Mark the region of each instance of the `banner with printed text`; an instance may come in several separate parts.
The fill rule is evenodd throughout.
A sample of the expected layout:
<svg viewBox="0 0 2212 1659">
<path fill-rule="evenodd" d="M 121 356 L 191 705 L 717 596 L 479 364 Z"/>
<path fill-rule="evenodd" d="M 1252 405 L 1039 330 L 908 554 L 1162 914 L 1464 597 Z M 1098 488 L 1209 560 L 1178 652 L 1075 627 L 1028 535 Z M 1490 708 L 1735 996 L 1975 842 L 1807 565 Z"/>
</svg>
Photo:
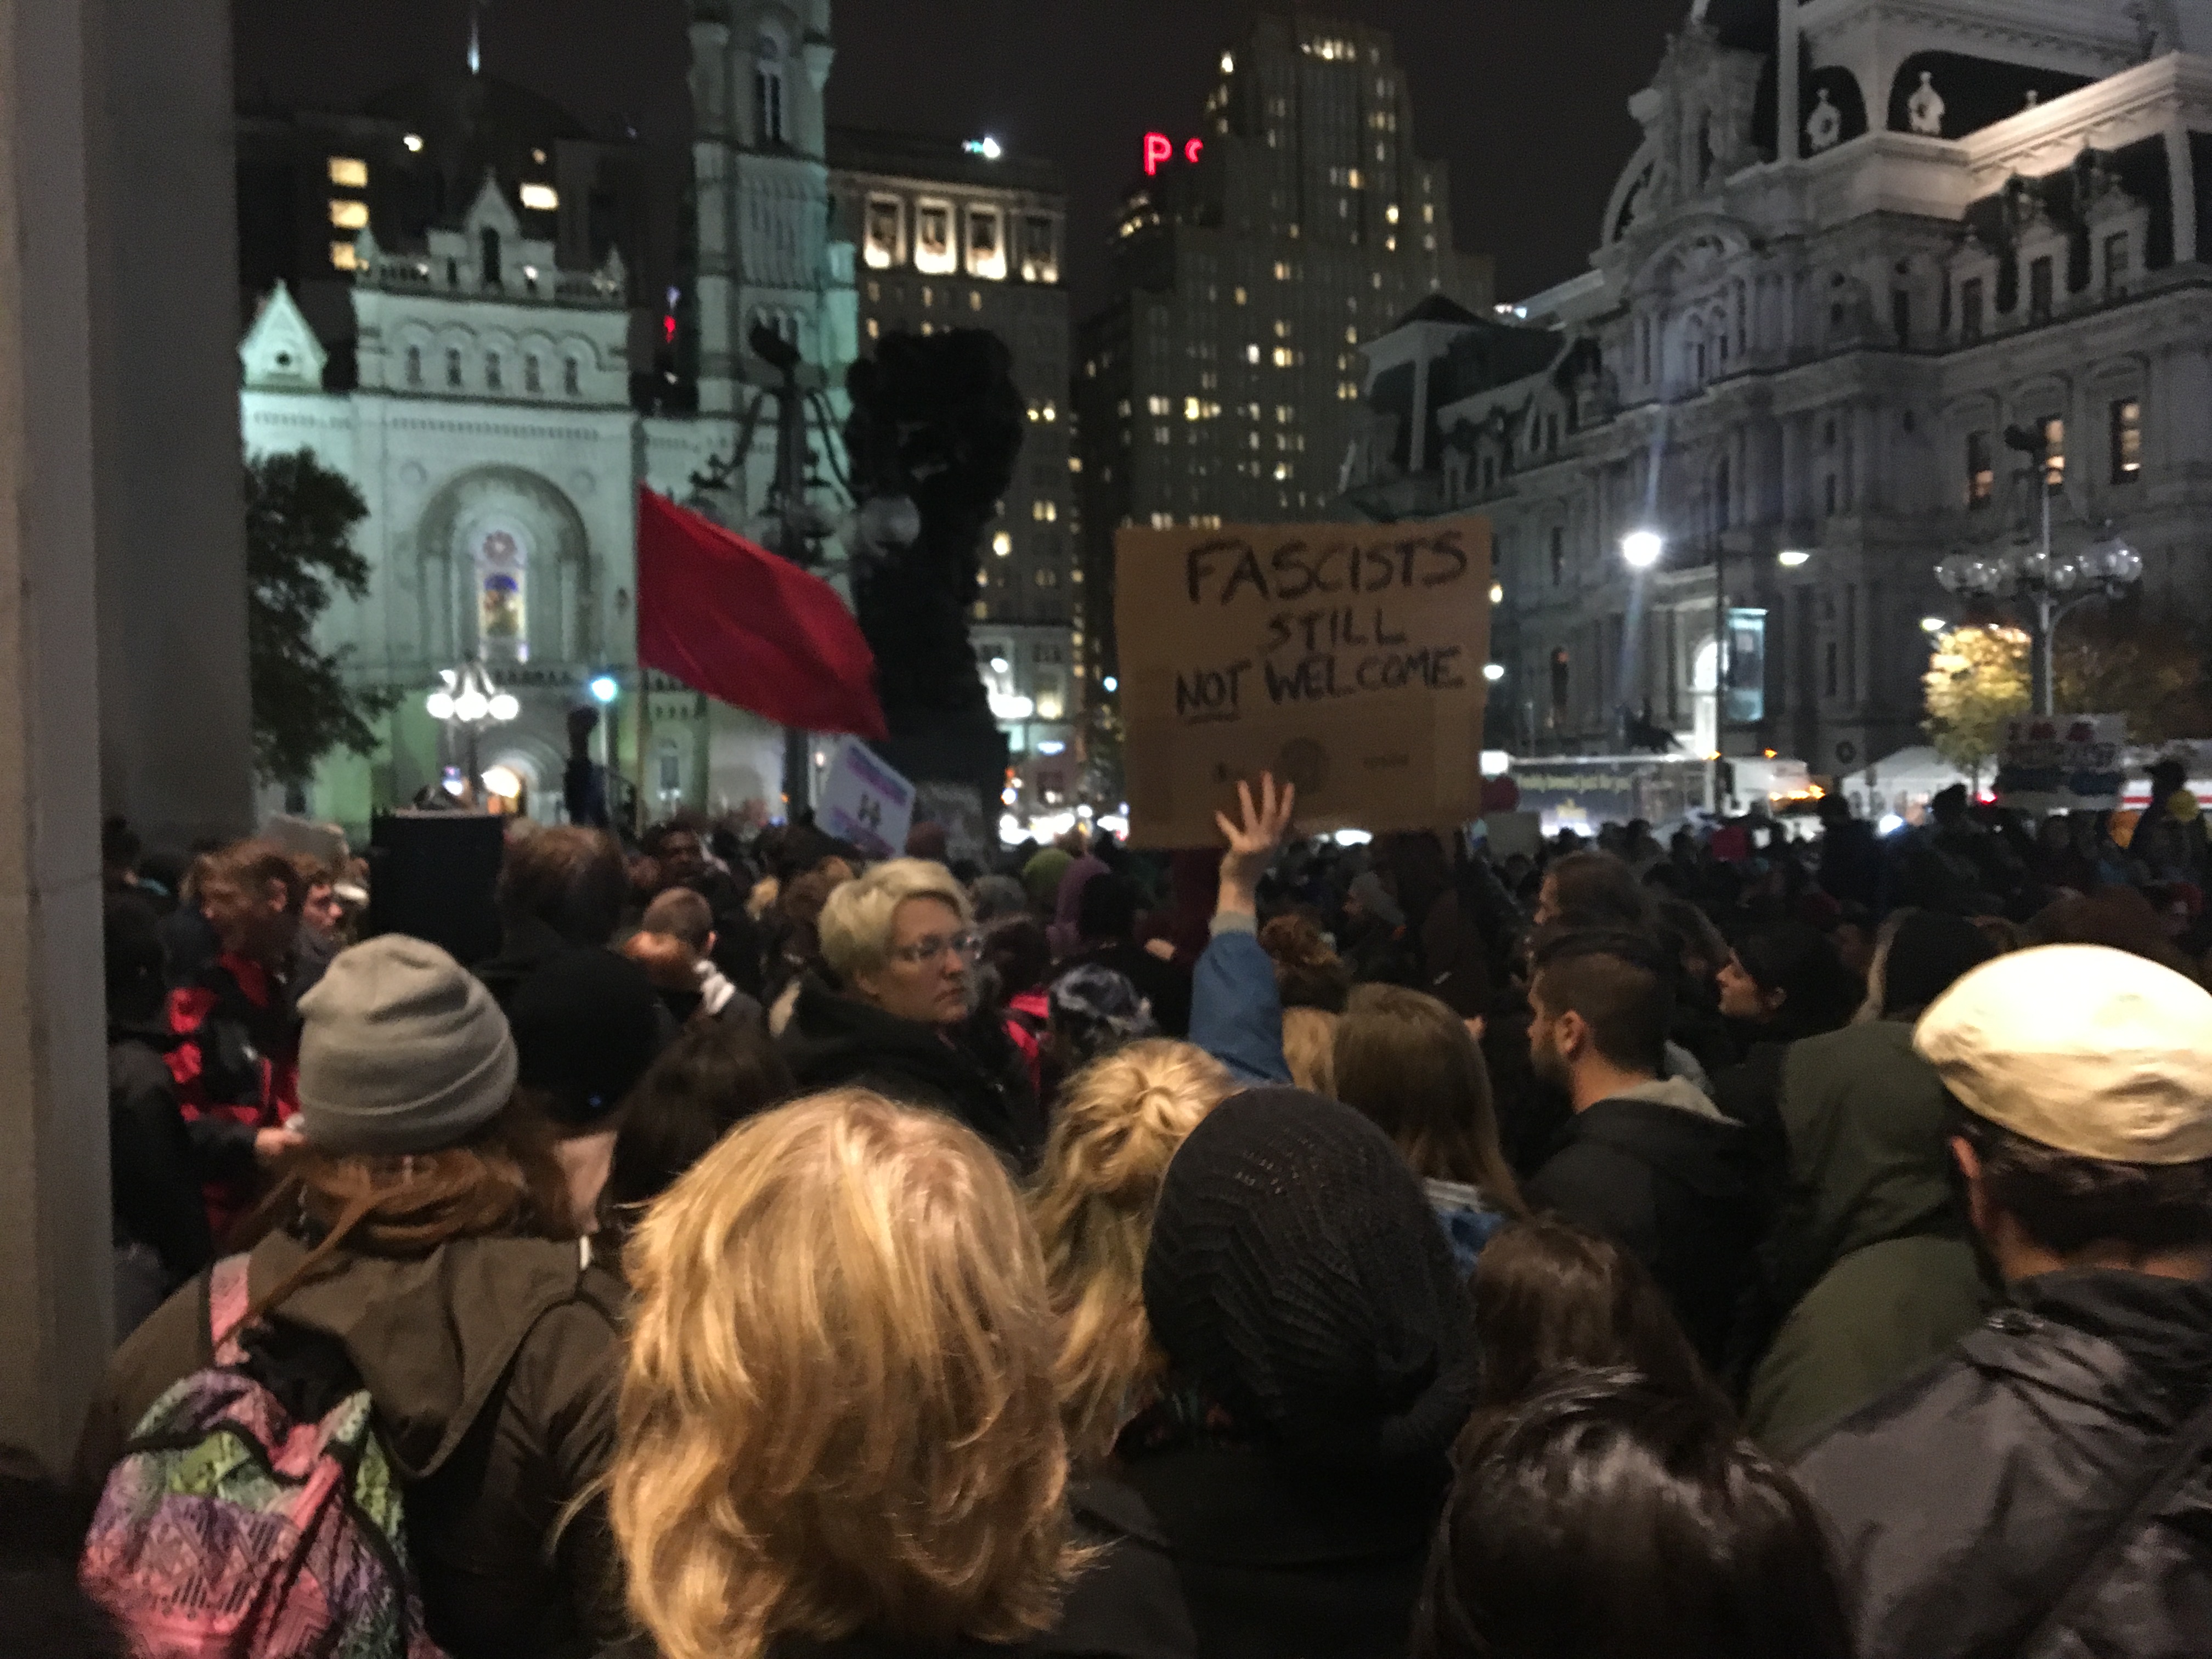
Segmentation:
<svg viewBox="0 0 2212 1659">
<path fill-rule="evenodd" d="M 2124 715 L 2017 716 L 2007 720 L 2001 745 L 1996 792 L 2003 805 L 2023 811 L 2045 812 L 2116 809 L 2121 803 L 2125 772 L 2126 723 Z"/>
<path fill-rule="evenodd" d="M 1471 517 L 1415 524 L 1123 530 L 1117 534 L 1116 616 L 1133 842 L 1152 848 L 1212 846 L 1219 841 L 1212 814 L 1234 801 L 1236 782 L 1268 770 L 1297 784 L 1302 830 L 1440 829 L 1473 820 L 1482 810 L 1480 758 L 1489 640 L 1492 536 L 1487 519 Z"/>
</svg>

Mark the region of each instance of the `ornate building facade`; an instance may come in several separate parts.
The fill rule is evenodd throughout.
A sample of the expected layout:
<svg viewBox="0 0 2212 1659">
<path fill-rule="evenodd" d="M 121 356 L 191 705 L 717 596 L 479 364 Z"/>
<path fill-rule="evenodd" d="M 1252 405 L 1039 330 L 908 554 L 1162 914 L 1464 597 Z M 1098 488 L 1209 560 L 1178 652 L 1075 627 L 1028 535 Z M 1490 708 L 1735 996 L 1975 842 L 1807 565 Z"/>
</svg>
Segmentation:
<svg viewBox="0 0 2212 1659">
<path fill-rule="evenodd" d="M 1699 0 L 1632 110 L 1644 133 L 1608 204 L 1588 274 L 1491 318 L 1430 309 L 1365 348 L 1365 400 L 1345 475 L 1353 504 L 1382 519 L 1486 509 L 1498 526 L 1501 589 L 1492 740 L 1526 753 L 1614 750 L 1644 714 L 1699 752 L 1779 750 L 1836 775 L 1917 741 L 1928 623 L 1953 613 L 1932 573 L 1947 552 L 2000 544 L 2037 525 L 2046 492 L 2062 552 L 2117 532 L 2143 554 L 2142 606 L 2204 622 L 2212 599 L 2212 7 L 2201 1 Z M 1643 573 L 1623 559 L 1625 538 L 1656 534 L 1662 555 Z M 2008 432 L 2044 446 L 2044 462 L 2007 445 Z"/>
<path fill-rule="evenodd" d="M 374 757 L 331 756 L 310 793 L 312 811 L 352 825 L 410 798 L 459 759 L 459 738 L 423 707 L 439 672 L 477 656 L 521 704 L 520 718 L 483 734 L 480 763 L 514 772 L 537 817 L 557 814 L 568 714 L 603 676 L 620 688 L 597 751 L 638 781 L 651 815 L 678 807 L 781 810 L 782 741 L 775 728 L 635 665 L 635 495 L 641 483 L 675 497 L 760 540 L 775 533 L 778 373 L 748 348 L 759 324 L 798 349 L 812 456 L 805 507 L 817 526 L 839 525 L 852 506 L 840 485 L 845 374 L 859 347 L 853 245 L 834 235 L 822 94 L 832 61 L 828 0 L 696 0 L 691 31 L 693 117 L 688 271 L 664 294 L 643 292 L 617 237 L 566 234 L 555 185 L 494 134 L 461 133 L 482 171 L 465 213 L 380 240 L 373 190 L 340 186 L 342 153 L 328 157 L 333 196 L 364 203 L 331 268 L 349 273 L 350 373 L 337 374 L 328 342 L 281 283 L 260 307 L 241 347 L 243 427 L 248 455 L 305 449 L 356 483 L 370 511 L 356 539 L 373 573 L 367 598 L 335 603 L 321 631 L 362 684 L 401 692 Z M 825 570 L 842 566 L 834 530 L 817 544 Z"/>
</svg>

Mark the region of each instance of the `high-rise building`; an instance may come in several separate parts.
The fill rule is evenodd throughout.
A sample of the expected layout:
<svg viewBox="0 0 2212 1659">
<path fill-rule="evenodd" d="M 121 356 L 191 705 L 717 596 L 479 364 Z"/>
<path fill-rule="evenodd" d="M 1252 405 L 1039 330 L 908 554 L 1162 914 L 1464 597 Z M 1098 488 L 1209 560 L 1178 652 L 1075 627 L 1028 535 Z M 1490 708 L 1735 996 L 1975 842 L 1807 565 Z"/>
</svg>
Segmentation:
<svg viewBox="0 0 2212 1659">
<path fill-rule="evenodd" d="M 1188 132 L 1148 135 L 1140 156 L 1146 175 L 1127 195 L 1113 236 L 1111 304 L 1084 328 L 1076 386 L 1084 434 L 1089 665 L 1096 677 L 1112 672 L 1112 539 L 1119 526 L 1342 519 L 1340 477 L 1362 389 L 1359 349 L 1433 294 L 1481 311 L 1492 301 L 1492 261 L 1454 249 L 1447 167 L 1415 151 L 1412 103 L 1390 35 L 1372 27 L 1303 12 L 1261 16 L 1244 40 L 1221 54 L 1218 82 Z"/>
<path fill-rule="evenodd" d="M 1075 553 L 1069 390 L 1070 310 L 1061 276 L 1066 206 L 1065 181 L 1051 161 L 1004 153 L 996 139 L 948 140 L 833 128 L 829 136 L 835 238 L 859 248 L 858 301 L 862 354 L 887 336 L 971 329 L 994 333 L 1012 352 L 1013 377 L 1027 406 L 1028 427 L 1014 478 L 987 534 L 971 637 L 994 711 L 1036 799 L 1071 792 L 1079 695 L 1077 602 L 1082 571 Z"/>
</svg>

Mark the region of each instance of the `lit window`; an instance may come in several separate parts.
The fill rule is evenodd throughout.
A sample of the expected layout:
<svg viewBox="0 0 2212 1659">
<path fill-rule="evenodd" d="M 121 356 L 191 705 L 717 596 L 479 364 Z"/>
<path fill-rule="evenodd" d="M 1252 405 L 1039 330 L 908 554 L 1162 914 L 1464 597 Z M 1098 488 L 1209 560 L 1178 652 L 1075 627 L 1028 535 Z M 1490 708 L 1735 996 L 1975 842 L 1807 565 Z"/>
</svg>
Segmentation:
<svg viewBox="0 0 2212 1659">
<path fill-rule="evenodd" d="M 357 250 L 353 241 L 334 240 L 331 245 L 330 255 L 332 266 L 340 270 L 356 270 L 361 267 Z"/>
<path fill-rule="evenodd" d="M 1385 218 L 1388 223 L 1394 226 L 1400 222 L 1400 210 L 1397 204 L 1392 204 L 1386 210 Z"/>
<path fill-rule="evenodd" d="M 404 147 L 411 154 L 421 154 L 425 147 L 425 140 L 418 134 L 410 133 L 404 136 L 403 142 Z"/>
<path fill-rule="evenodd" d="M 969 295 L 969 301 L 971 311 L 980 311 L 982 304 L 982 297 L 980 290 L 971 290 Z"/>
<path fill-rule="evenodd" d="M 329 183 L 340 187 L 356 189 L 367 189 L 369 182 L 368 168 L 365 161 L 357 158 L 331 156 L 328 162 Z"/>
<path fill-rule="evenodd" d="M 923 271 L 938 275 L 955 270 L 957 261 L 952 236 L 953 210 L 949 203 L 924 201 L 916 209 L 915 264 Z"/>
<path fill-rule="evenodd" d="M 1363 178 L 1358 168 L 1349 169 L 1347 179 L 1348 186 L 1354 191 L 1363 188 Z"/>
<path fill-rule="evenodd" d="M 1234 298 L 1236 305 L 1242 306 L 1247 304 L 1247 292 L 1243 287 L 1240 286 L 1234 289 Z"/>
<path fill-rule="evenodd" d="M 902 213 L 901 203 L 896 197 L 872 196 L 867 199 L 865 213 L 864 259 L 868 267 L 878 269 L 888 268 L 898 263 Z"/>
<path fill-rule="evenodd" d="M 1012 540 L 1009 532 L 1000 531 L 994 534 L 992 544 L 994 555 L 1002 558 L 1011 556 L 1012 550 Z"/>
<path fill-rule="evenodd" d="M 1048 423 L 1056 422 L 1057 416 L 1056 404 L 1048 400 L 1043 408 L 1042 418 Z"/>
<path fill-rule="evenodd" d="M 1000 211 L 994 207 L 969 206 L 967 215 L 968 234 L 968 269 L 970 274 L 987 280 L 1003 280 L 1006 273 L 1006 255 Z"/>
<path fill-rule="evenodd" d="M 367 228 L 369 222 L 369 210 L 367 202 L 334 198 L 329 204 L 330 222 L 334 228 L 349 230 L 358 230 Z"/>
<path fill-rule="evenodd" d="M 1083 461 L 1081 456 L 1071 455 L 1068 460 L 1069 471 L 1073 474 L 1080 474 L 1083 470 Z"/>
<path fill-rule="evenodd" d="M 2114 401 L 2110 407 L 2110 424 L 2112 451 L 2111 482 L 2117 485 L 2136 482 L 2142 472 L 2142 404 L 2137 398 Z"/>
<path fill-rule="evenodd" d="M 1279 462 L 1274 468 L 1274 477 L 1278 482 L 1287 481 L 1292 475 L 1292 468 L 1289 462 Z"/>
<path fill-rule="evenodd" d="M 867 337 L 872 340 L 879 338 L 879 324 L 877 319 L 872 317 L 866 319 L 866 329 Z"/>
<path fill-rule="evenodd" d="M 520 186 L 520 197 L 522 208 L 534 211 L 555 211 L 560 207 L 559 192 L 554 186 L 541 183 L 526 183 Z"/>
<path fill-rule="evenodd" d="M 1287 261 L 1279 261 L 1274 264 L 1273 273 L 1276 281 L 1289 281 L 1291 276 L 1291 266 Z"/>
<path fill-rule="evenodd" d="M 1279 368 L 1286 368 L 1291 367 L 1294 362 L 1294 354 L 1289 347 L 1279 347 L 1273 350 L 1273 358 L 1274 365 Z"/>
</svg>

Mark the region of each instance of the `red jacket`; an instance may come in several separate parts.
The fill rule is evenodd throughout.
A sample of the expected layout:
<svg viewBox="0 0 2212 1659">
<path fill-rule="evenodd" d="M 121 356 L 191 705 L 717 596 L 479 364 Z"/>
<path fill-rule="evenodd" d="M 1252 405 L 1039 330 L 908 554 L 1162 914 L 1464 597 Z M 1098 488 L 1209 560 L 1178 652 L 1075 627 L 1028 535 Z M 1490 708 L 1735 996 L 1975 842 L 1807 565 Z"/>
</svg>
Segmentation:
<svg viewBox="0 0 2212 1659">
<path fill-rule="evenodd" d="M 287 1123 L 298 1111 L 298 1053 L 300 1022 L 288 979 L 273 975 L 261 962 L 225 952 L 188 984 L 172 991 L 167 1012 L 170 1029 L 179 1040 L 166 1056 L 203 1182 L 211 1229 L 218 1243 L 258 1198 L 262 1182 L 253 1146 L 258 1131 Z"/>
</svg>

